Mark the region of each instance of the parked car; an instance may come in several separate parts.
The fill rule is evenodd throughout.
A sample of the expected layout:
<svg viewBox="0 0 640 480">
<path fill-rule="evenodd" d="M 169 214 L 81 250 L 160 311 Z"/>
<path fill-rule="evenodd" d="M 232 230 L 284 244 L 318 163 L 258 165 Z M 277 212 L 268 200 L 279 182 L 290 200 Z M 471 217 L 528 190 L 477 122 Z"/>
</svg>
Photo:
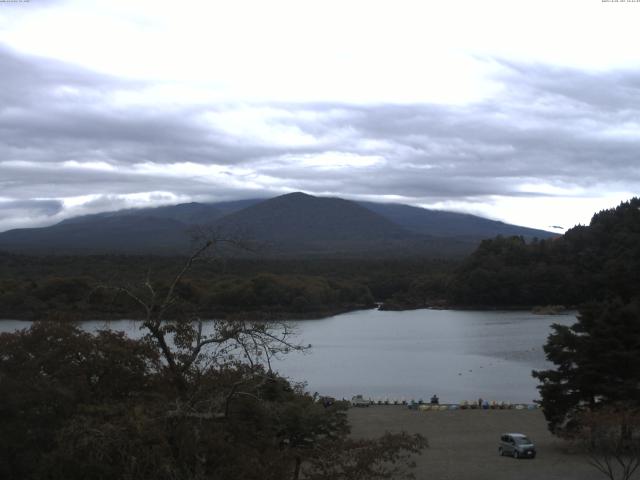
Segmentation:
<svg viewBox="0 0 640 480">
<path fill-rule="evenodd" d="M 353 395 L 351 402 L 352 406 L 357 407 L 369 407 L 371 403 L 369 399 L 364 399 L 362 395 L 355 395 L 354 397 Z"/>
<path fill-rule="evenodd" d="M 535 458 L 536 454 L 535 444 L 525 435 L 520 433 L 506 433 L 501 435 L 498 450 L 499 456 L 510 455 L 517 459 L 520 458 Z"/>
</svg>

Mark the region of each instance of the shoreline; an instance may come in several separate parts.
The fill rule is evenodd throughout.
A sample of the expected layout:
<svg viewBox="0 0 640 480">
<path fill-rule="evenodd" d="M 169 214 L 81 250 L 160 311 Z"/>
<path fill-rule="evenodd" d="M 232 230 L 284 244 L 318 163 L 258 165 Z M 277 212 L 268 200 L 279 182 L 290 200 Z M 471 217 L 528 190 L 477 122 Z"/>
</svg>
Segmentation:
<svg viewBox="0 0 640 480">
<path fill-rule="evenodd" d="M 364 310 L 376 310 L 375 306 L 356 306 L 353 305 L 306 312 L 255 310 L 232 312 L 226 311 L 206 313 L 203 317 L 203 321 L 208 321 L 216 319 L 225 320 L 266 321 L 298 321 L 323 319 L 342 314 Z M 25 322 L 46 321 L 82 322 L 87 321 L 120 321 L 124 320 L 135 321 L 143 321 L 143 318 L 136 318 L 137 313 L 129 315 L 122 313 L 89 312 L 85 313 L 71 312 L 62 312 L 60 318 L 43 318 L 39 319 L 32 315 L 23 316 L 14 314 L 12 318 L 0 318 L 0 321 L 21 321 Z"/>
<path fill-rule="evenodd" d="M 202 321 L 209 321 L 219 319 L 254 321 L 306 321 L 321 320 L 343 314 L 368 310 L 386 312 L 402 312 L 422 310 L 497 312 L 526 312 L 542 316 L 568 316 L 577 314 L 577 307 L 568 307 L 558 312 L 552 312 L 541 310 L 535 311 L 541 307 L 527 307 L 509 306 L 505 307 L 477 306 L 424 306 L 400 308 L 384 308 L 383 303 L 376 306 L 344 307 L 308 312 L 270 311 L 266 313 L 260 311 L 226 312 L 216 315 L 207 315 Z M 143 321 L 142 317 L 136 319 L 134 315 L 124 317 L 120 314 L 111 314 L 95 313 L 85 316 L 90 318 L 79 319 L 80 315 L 74 314 L 60 318 L 51 318 L 39 319 L 28 317 L 0 318 L 0 322 L 7 321 L 31 322 L 38 321 L 62 321 L 75 322 L 98 321 Z"/>
</svg>

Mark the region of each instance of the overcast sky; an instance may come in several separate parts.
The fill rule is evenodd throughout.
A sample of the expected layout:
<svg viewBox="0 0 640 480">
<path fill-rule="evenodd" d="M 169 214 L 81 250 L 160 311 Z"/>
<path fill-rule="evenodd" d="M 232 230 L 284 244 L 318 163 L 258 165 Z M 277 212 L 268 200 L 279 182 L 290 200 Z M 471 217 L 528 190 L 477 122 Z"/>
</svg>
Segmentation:
<svg viewBox="0 0 640 480">
<path fill-rule="evenodd" d="M 595 211 L 614 206 L 640 192 L 640 3 L 595 0 L 419 1 L 334 0 L 132 1 L 0 1 L 0 230 L 53 224 L 69 216 L 128 207 L 273 196 L 294 191 L 469 212 L 517 224 L 558 231 L 589 221 Z"/>
</svg>

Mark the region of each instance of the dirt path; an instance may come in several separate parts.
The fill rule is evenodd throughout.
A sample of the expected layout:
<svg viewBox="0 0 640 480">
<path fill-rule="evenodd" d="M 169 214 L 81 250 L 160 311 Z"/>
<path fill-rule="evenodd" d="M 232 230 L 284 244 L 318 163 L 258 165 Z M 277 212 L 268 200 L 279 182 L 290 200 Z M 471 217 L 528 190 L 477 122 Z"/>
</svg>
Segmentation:
<svg viewBox="0 0 640 480">
<path fill-rule="evenodd" d="M 381 435 L 386 431 L 397 432 L 404 430 L 410 433 L 419 433 L 427 437 L 430 446 L 417 460 L 416 479 L 424 480 L 604 480 L 603 476 L 588 464 L 585 457 L 567 452 L 566 444 L 558 440 L 549 433 L 541 411 L 493 410 L 418 411 L 398 406 L 374 406 L 365 408 L 353 408 L 348 412 L 355 437 L 371 437 Z M 506 432 L 519 432 L 527 434 L 537 446 L 538 456 L 533 460 L 518 460 L 508 457 L 499 457 L 497 453 L 499 435 Z"/>
</svg>

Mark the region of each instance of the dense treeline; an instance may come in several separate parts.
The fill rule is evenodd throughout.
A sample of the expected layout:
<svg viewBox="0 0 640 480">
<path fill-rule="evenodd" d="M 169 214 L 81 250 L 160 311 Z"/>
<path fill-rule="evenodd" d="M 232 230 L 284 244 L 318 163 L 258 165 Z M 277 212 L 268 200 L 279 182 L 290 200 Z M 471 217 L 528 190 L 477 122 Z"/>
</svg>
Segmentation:
<svg viewBox="0 0 640 480">
<path fill-rule="evenodd" d="M 557 297 L 579 303 L 577 321 L 571 326 L 555 324 L 544 348 L 547 359 L 554 367 L 532 373 L 539 380 L 540 402 L 551 432 L 583 446 L 593 466 L 609 478 L 630 478 L 640 464 L 640 329 L 640 199 L 635 198 L 614 209 L 600 212 L 594 216 L 589 226 L 576 227 L 551 244 L 536 244 L 524 249 L 518 247 L 504 248 L 499 258 L 509 258 L 508 252 L 516 252 L 515 257 L 527 259 L 529 268 L 543 270 L 553 262 L 563 275 L 553 279 L 550 287 L 558 290 Z"/>
<path fill-rule="evenodd" d="M 259 311 L 264 317 L 281 316 L 285 313 L 298 314 L 320 314 L 334 310 L 364 308 L 372 307 L 374 303 L 370 293 L 366 286 L 351 282 L 330 281 L 320 277 L 285 275 L 260 274 L 246 278 L 231 276 L 220 276 L 208 281 L 186 281 L 178 285 L 183 299 L 188 299 L 204 317 L 228 316 L 238 313 L 248 314 Z M 52 318 L 76 319 L 99 316 L 114 318 L 137 316 L 139 308 L 132 299 L 104 288 L 109 285 L 97 282 L 90 277 L 48 277 L 39 281 L 1 281 L 0 286 L 1 297 L 0 306 L 3 318 Z M 166 282 L 154 282 L 154 287 L 160 290 L 166 288 Z"/>
<path fill-rule="evenodd" d="M 376 302 L 382 302 L 389 308 L 412 308 L 442 304 L 446 295 L 446 287 L 450 273 L 456 264 L 450 261 L 382 259 L 378 260 L 312 259 L 303 261 L 236 258 L 213 262 L 201 262 L 194 266 L 189 281 L 181 282 L 182 295 L 195 305 L 204 317 L 250 316 L 255 318 L 312 317 L 360 308 L 372 308 Z M 0 318 L 38 319 L 49 318 L 79 319 L 84 318 L 121 318 L 139 315 L 138 305 L 125 295 L 115 295 L 103 286 L 132 284 L 150 276 L 159 290 L 165 286 L 178 259 L 165 257 L 105 255 L 97 256 L 32 256 L 0 254 Z"/>
<path fill-rule="evenodd" d="M 578 305 L 589 300 L 606 298 L 613 295 L 628 301 L 640 288 L 640 199 L 635 198 L 613 209 L 602 211 L 594 215 L 589 226 L 577 226 L 567 231 L 563 237 L 526 243 L 521 237 L 501 237 L 483 241 L 476 251 L 460 266 L 449 286 L 449 299 L 451 303 L 461 305 L 492 306 L 525 306 L 559 304 Z"/>
</svg>

